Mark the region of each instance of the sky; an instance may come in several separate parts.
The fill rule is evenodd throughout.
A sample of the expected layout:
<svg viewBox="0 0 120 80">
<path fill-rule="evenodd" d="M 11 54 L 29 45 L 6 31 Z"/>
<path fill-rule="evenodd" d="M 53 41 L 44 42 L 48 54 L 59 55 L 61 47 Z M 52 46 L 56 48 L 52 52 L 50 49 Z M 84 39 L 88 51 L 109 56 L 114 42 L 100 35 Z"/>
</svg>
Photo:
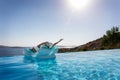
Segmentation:
<svg viewBox="0 0 120 80">
<path fill-rule="evenodd" d="M 82 8 L 75 9 L 68 1 L 69 0 L 0 0 L 0 45 L 15 46 L 35 46 L 40 43 L 45 41 L 49 41 L 53 43 L 57 41 L 61 38 L 65 39 L 58 45 L 76 46 L 84 44 L 88 42 L 99 38 L 103 36 L 107 30 L 111 29 L 114 26 L 120 26 L 120 0 L 89 0 L 89 3 L 84 7 L 80 6 L 78 6 Z"/>
</svg>

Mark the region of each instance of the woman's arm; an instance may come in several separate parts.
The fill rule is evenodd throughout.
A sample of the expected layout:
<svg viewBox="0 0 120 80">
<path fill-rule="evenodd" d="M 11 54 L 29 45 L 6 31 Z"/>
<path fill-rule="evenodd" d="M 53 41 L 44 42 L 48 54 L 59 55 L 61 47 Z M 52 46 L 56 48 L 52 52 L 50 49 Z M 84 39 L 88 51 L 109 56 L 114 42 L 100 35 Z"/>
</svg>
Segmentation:
<svg viewBox="0 0 120 80">
<path fill-rule="evenodd" d="M 50 48 L 54 47 L 56 45 L 64 39 L 60 39 L 60 40 L 53 44 Z"/>
</svg>

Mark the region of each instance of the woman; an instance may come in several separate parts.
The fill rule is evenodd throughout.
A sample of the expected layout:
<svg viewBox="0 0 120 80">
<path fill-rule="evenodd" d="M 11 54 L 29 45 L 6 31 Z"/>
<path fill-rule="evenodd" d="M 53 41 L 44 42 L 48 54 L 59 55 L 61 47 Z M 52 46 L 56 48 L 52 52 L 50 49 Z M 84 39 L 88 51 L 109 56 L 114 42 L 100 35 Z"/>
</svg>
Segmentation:
<svg viewBox="0 0 120 80">
<path fill-rule="evenodd" d="M 37 46 L 36 48 L 34 47 L 31 49 L 30 50 L 35 53 L 36 52 L 38 51 L 38 47 L 39 48 L 43 45 L 48 48 L 52 48 L 64 39 L 60 39 L 60 40 L 53 44 L 49 42 L 44 42 L 38 45 Z"/>
</svg>

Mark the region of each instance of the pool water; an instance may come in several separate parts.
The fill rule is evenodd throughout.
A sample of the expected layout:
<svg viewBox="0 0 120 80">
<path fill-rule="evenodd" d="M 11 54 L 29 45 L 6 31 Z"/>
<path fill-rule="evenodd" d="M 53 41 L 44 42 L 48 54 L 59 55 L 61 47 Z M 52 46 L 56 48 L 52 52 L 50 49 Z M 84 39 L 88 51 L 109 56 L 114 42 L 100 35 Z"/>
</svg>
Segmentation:
<svg viewBox="0 0 120 80">
<path fill-rule="evenodd" d="M 0 58 L 0 80 L 120 80 L 120 49 L 114 49 L 116 50 L 112 50 L 94 51 L 78 52 L 66 53 L 56 54 L 56 59 L 54 60 L 47 60 L 36 62 L 29 62 L 24 60 L 23 57 L 23 56 L 3 57 Z"/>
</svg>

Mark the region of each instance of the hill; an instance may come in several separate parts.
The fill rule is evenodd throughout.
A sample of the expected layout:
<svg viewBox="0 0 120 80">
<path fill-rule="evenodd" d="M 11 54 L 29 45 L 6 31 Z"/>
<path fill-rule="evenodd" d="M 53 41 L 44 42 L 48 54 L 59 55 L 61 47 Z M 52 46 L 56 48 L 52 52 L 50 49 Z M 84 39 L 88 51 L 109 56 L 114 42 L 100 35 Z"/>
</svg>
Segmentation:
<svg viewBox="0 0 120 80">
<path fill-rule="evenodd" d="M 110 28 L 112 29 L 107 31 L 106 32 L 105 36 L 104 34 L 103 37 L 100 38 L 87 43 L 83 45 L 78 46 L 73 48 L 61 48 L 59 49 L 59 53 L 67 52 L 71 52 L 84 51 L 93 50 L 97 50 L 112 49 L 120 49 L 120 36 L 119 27 L 112 27 L 114 28 Z"/>
</svg>

